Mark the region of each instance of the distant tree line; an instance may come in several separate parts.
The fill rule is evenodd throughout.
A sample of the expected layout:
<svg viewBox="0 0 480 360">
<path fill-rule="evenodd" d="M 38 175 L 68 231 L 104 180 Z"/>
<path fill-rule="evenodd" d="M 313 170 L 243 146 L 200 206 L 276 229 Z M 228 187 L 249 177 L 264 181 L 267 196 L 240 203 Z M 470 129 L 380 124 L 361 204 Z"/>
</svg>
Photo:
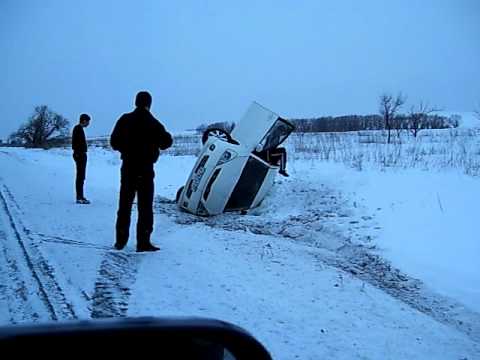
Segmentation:
<svg viewBox="0 0 480 360">
<path fill-rule="evenodd" d="M 406 100 L 406 97 L 400 93 L 396 96 L 384 92 L 379 98 L 379 114 L 365 115 L 347 115 L 334 117 L 330 116 L 305 119 L 290 119 L 296 126 L 295 132 L 340 132 L 370 130 L 388 130 L 388 143 L 390 143 L 392 130 L 399 132 L 404 130 L 411 132 L 415 138 L 422 129 L 437 129 L 454 128 L 459 126 L 461 118 L 459 115 L 443 116 L 434 113 L 441 110 L 422 102 L 417 106 L 412 106 L 409 112 L 405 114 L 399 112 Z"/>
<path fill-rule="evenodd" d="M 314 118 L 300 119 L 290 119 L 291 122 L 294 123 L 296 132 L 342 132 L 349 131 L 370 130 L 383 129 L 383 121 L 381 116 L 377 115 L 345 115 L 343 116 L 326 116 Z"/>
<path fill-rule="evenodd" d="M 295 132 L 340 132 L 370 130 L 385 130 L 387 127 L 381 115 L 347 115 L 334 117 L 329 116 L 305 119 L 291 119 L 290 121 L 294 123 L 296 127 Z M 401 114 L 394 117 L 391 121 L 391 129 L 396 129 L 407 130 L 416 128 L 427 129 L 441 129 L 445 128 L 458 127 L 459 123 L 458 115 L 449 117 L 434 115 L 429 115 L 421 120 L 411 117 L 407 114 Z"/>
</svg>

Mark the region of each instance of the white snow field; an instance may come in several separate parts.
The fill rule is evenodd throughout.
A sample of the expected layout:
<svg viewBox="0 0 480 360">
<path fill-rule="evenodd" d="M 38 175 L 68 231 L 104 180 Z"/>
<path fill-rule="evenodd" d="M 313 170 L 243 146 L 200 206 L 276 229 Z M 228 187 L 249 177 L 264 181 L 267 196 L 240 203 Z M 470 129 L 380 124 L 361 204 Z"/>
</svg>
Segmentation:
<svg viewBox="0 0 480 360">
<path fill-rule="evenodd" d="M 74 163 L 69 149 L 38 150 L 2 147 L 0 153 L 0 323 L 11 323 L 120 316 L 198 316 L 222 319 L 244 327 L 262 342 L 276 359 L 480 359 L 480 238 L 478 234 L 478 211 L 480 200 L 480 178 L 475 174 L 478 157 L 478 135 L 472 134 L 463 163 L 451 160 L 450 166 L 432 150 L 433 161 L 418 157 L 418 163 L 405 166 L 410 152 L 403 151 L 398 167 L 363 155 L 360 164 L 357 150 L 341 155 L 338 145 L 327 160 L 322 153 L 299 153 L 294 138 L 289 145 L 289 178 L 278 178 L 272 192 L 260 207 L 244 215 L 233 213 L 211 218 L 199 218 L 178 211 L 173 201 L 177 188 L 184 184 L 196 157 L 163 154 L 156 165 L 155 229 L 152 241 L 162 248 L 158 253 L 135 254 L 135 237 L 131 236 L 127 249 L 119 252 L 112 249 L 118 197 L 120 160 L 117 153 L 98 147 L 90 147 L 85 189 L 91 205 L 74 204 Z M 131 231 L 133 236 L 136 217 L 134 213 Z"/>
</svg>

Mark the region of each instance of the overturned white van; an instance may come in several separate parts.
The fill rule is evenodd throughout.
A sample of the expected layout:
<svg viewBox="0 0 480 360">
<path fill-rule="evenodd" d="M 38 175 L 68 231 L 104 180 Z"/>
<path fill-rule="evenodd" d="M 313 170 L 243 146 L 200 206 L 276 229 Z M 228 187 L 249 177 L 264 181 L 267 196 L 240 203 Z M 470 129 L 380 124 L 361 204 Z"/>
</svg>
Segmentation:
<svg viewBox="0 0 480 360">
<path fill-rule="evenodd" d="M 201 216 L 217 215 L 229 211 L 244 211 L 258 206 L 265 197 L 273 185 L 275 176 L 279 168 L 275 163 L 271 163 L 256 154 L 277 148 L 290 134 L 294 129 L 294 125 L 254 101 L 230 134 L 221 129 L 207 129 L 202 138 L 203 147 L 194 167 L 191 172 L 185 185 L 178 189 L 176 200 L 179 207 L 183 210 Z"/>
</svg>

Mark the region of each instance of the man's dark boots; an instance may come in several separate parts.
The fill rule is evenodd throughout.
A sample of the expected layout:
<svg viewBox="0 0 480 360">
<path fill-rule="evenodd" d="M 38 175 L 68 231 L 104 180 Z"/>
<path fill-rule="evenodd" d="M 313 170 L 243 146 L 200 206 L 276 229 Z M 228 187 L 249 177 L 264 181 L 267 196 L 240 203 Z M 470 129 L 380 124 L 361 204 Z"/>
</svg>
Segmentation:
<svg viewBox="0 0 480 360">
<path fill-rule="evenodd" d="M 137 252 L 151 252 L 160 250 L 160 248 L 149 243 L 150 244 L 145 245 L 137 246 Z"/>
<path fill-rule="evenodd" d="M 116 241 L 114 245 L 114 248 L 117 250 L 122 250 L 126 245 L 127 244 L 129 235 L 128 232 L 126 232 L 122 230 L 116 230 Z"/>
<path fill-rule="evenodd" d="M 152 252 L 160 250 L 160 248 L 151 244 L 150 239 L 150 233 L 145 233 L 141 234 L 137 233 L 137 252 Z"/>
</svg>

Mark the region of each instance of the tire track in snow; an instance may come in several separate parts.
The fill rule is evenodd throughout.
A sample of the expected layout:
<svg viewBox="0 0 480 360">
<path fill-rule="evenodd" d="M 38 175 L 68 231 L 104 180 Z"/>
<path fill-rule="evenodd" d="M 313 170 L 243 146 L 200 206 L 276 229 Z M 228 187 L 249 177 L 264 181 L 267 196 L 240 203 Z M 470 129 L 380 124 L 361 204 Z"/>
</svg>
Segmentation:
<svg viewBox="0 0 480 360">
<path fill-rule="evenodd" d="M 8 265 L 12 272 L 10 276 L 12 283 L 10 287 L 19 297 L 10 299 L 11 304 L 20 301 L 22 305 L 18 305 L 19 308 L 24 307 L 28 313 L 31 293 L 35 293 L 44 307 L 40 312 L 47 314 L 47 318 L 53 320 L 73 319 L 77 318 L 73 307 L 66 299 L 63 291 L 55 279 L 55 270 L 42 255 L 37 244 L 29 237 L 29 232 L 23 224 L 19 215 L 21 211 L 12 194 L 4 183 L 0 190 L 0 205 L 4 226 L 8 227 L 7 231 L 11 235 L 6 237 L 3 254 Z M 32 320 L 42 316 L 31 312 Z"/>
<path fill-rule="evenodd" d="M 106 252 L 103 258 L 97 276 L 92 299 L 91 318 L 123 317 L 127 316 L 130 294 L 131 296 L 131 287 L 135 282 L 138 269 L 140 262 L 140 255 L 112 249 Z"/>
<path fill-rule="evenodd" d="M 5 215 L 3 211 L 0 211 L 0 243 L 2 244 L 0 254 L 0 267 L 2 271 L 0 275 L 1 281 L 1 286 L 0 294 L 2 302 L 2 321 L 15 324 L 16 323 L 36 321 L 42 318 L 42 314 L 47 314 L 45 318 L 49 319 L 48 312 L 42 307 L 38 307 L 30 296 L 29 287 L 27 281 L 31 282 L 33 279 L 25 279 L 25 276 L 21 276 L 22 272 L 21 267 L 15 260 L 16 254 L 12 254 L 12 249 L 9 249 L 7 245 L 12 236 L 6 227 Z"/>
<path fill-rule="evenodd" d="M 93 295 L 89 296 L 81 290 L 81 295 L 90 303 L 89 308 L 91 318 L 121 317 L 126 316 L 128 309 L 128 304 L 131 293 L 130 289 L 135 281 L 139 262 L 138 258 L 142 254 L 131 253 L 126 250 L 118 251 L 110 247 L 87 242 L 74 240 L 59 236 L 48 235 L 41 233 L 34 233 L 43 242 L 96 250 L 100 250 L 103 254 L 99 269 L 98 269 L 94 287 Z"/>
<path fill-rule="evenodd" d="M 47 235 L 42 233 L 34 233 L 43 242 L 96 250 L 100 250 L 103 254 L 100 266 L 97 272 L 94 288 L 93 295 L 89 296 L 82 290 L 81 295 L 89 304 L 90 317 L 95 318 L 122 317 L 127 315 L 129 299 L 131 294 L 130 288 L 136 280 L 136 276 L 142 254 L 131 253 L 126 250 L 118 251 L 110 247 L 82 241 L 73 240 L 58 236 Z"/>
</svg>

